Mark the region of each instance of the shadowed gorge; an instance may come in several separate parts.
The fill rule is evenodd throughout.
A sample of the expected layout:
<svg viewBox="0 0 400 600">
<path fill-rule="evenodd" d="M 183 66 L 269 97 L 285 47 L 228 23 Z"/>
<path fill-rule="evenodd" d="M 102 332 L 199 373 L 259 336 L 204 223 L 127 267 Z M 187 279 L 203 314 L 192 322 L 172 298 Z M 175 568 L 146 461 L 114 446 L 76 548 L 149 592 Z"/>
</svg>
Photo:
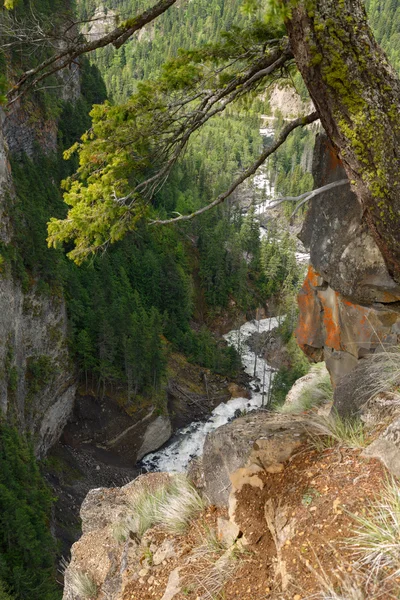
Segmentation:
<svg viewBox="0 0 400 600">
<path fill-rule="evenodd" d="M 399 7 L 389 0 L 159 0 L 0 0 L 0 600 L 307 600 L 377 600 L 399 596 L 400 402 L 399 165 Z"/>
</svg>

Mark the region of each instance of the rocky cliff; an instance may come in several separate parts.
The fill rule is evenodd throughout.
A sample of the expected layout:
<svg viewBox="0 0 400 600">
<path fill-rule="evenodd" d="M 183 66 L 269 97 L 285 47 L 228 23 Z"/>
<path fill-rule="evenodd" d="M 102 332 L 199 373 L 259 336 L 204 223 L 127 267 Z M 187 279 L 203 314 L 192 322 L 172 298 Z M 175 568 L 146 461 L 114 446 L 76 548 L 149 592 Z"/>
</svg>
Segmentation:
<svg viewBox="0 0 400 600">
<path fill-rule="evenodd" d="M 83 582 L 90 584 L 93 598 L 119 600 L 182 600 L 187 597 L 205 600 L 217 597 L 247 600 L 318 597 L 355 597 L 348 594 L 356 589 L 358 598 L 377 598 L 376 589 L 387 598 L 393 593 L 393 579 L 376 574 L 376 581 L 361 572 L 350 549 L 343 549 L 358 514 L 366 514 L 366 499 L 369 503 L 388 477 L 382 462 L 397 476 L 400 472 L 398 396 L 385 394 L 364 405 L 368 395 L 362 393 L 367 359 L 379 349 L 396 346 L 400 332 L 399 289 L 392 279 L 375 244 L 362 221 L 362 214 L 349 186 L 313 199 L 300 238 L 310 249 L 311 265 L 299 296 L 300 317 L 296 338 L 306 354 L 314 361 L 325 360 L 335 387 L 335 407 L 342 416 L 359 412 L 367 426 L 347 429 L 344 421 L 328 415 L 330 405 L 300 414 L 272 414 L 261 410 L 235 420 L 207 435 L 202 460 L 197 460 L 189 473 L 209 506 L 191 517 L 189 528 L 176 534 L 163 524 L 146 521 L 141 532 L 138 522 L 142 523 L 142 502 L 149 502 L 153 508 L 164 496 L 162 489 L 170 474 L 151 474 L 121 488 L 92 490 L 81 507 L 84 534 L 72 550 L 72 561 L 66 572 L 64 600 L 79 600 Z M 319 137 L 314 158 L 316 187 L 345 177 L 342 168 L 324 136 Z"/>
<path fill-rule="evenodd" d="M 343 412 L 355 410 L 356 405 L 349 406 L 346 378 L 365 357 L 379 349 L 393 347 L 398 343 L 400 332 L 400 288 L 391 277 L 383 258 L 364 222 L 361 208 L 349 186 L 342 186 L 315 197 L 312 201 L 299 237 L 306 247 L 310 249 L 311 262 L 306 279 L 299 295 L 300 318 L 296 334 L 299 345 L 314 362 L 325 360 L 335 386 L 335 406 Z M 316 188 L 346 178 L 344 170 L 325 135 L 321 134 L 317 140 L 314 158 L 314 176 Z M 351 388 L 358 387 L 353 380 Z"/>
<path fill-rule="evenodd" d="M 38 143 L 45 149 L 53 149 L 57 134 L 56 125 L 47 123 L 47 128 L 33 128 L 28 126 L 29 113 L 19 110 L 9 115 L 1 114 L 0 135 L 0 201 L 1 223 L 0 230 L 1 250 L 0 297 L 0 405 L 2 414 L 23 432 L 31 434 L 37 455 L 43 455 L 59 437 L 72 409 L 76 387 L 73 367 L 69 359 L 67 345 L 67 320 L 65 303 L 62 297 L 52 294 L 45 294 L 38 289 L 38 281 L 31 280 L 25 288 L 14 272 L 8 259 L 14 248 L 14 231 L 7 212 L 10 203 L 18 202 L 13 185 L 11 169 L 8 159 L 9 147 L 31 154 Z M 22 127 L 24 135 L 20 135 Z"/>
</svg>

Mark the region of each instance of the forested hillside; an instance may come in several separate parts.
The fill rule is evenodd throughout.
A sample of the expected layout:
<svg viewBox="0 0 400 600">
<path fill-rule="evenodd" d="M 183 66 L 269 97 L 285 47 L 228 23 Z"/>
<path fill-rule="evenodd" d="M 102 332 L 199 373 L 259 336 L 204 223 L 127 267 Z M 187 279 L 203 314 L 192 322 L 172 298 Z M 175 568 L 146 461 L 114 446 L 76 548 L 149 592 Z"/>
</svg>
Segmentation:
<svg viewBox="0 0 400 600">
<path fill-rule="evenodd" d="M 400 6 L 397 0 L 366 0 L 366 5 L 372 27 L 378 41 L 386 51 L 390 61 L 395 68 L 400 72 Z"/>
<path fill-rule="evenodd" d="M 237 310 L 244 311 L 257 305 L 265 282 L 259 259 L 259 245 L 253 248 L 252 261 L 247 258 L 251 242 L 247 238 L 253 234 L 238 210 L 226 207 L 205 216 L 192 225 L 176 229 L 153 229 L 142 223 L 137 232 L 90 263 L 77 268 L 58 251 L 46 249 L 46 222 L 52 216 L 62 217 L 65 211 L 59 190 L 60 180 L 75 170 L 77 160 L 62 161 L 62 153 L 72 145 L 90 125 L 88 113 L 93 103 L 103 102 L 107 92 L 95 67 L 84 61 L 82 73 L 82 96 L 76 103 L 68 102 L 61 105 L 54 94 L 44 95 L 43 102 L 59 112 L 59 151 L 57 156 L 44 156 L 40 150 L 33 161 L 25 156 L 14 156 L 13 173 L 19 202 L 9 206 L 17 235 L 15 248 L 3 248 L 4 259 L 10 261 L 18 277 L 29 287 L 32 276 L 38 281 L 45 294 L 63 290 L 67 298 L 71 336 L 71 348 L 83 381 L 102 386 L 113 383 L 126 386 L 127 402 L 134 402 L 137 395 L 153 397 L 163 404 L 166 362 L 170 348 L 181 351 L 191 360 L 221 373 L 233 374 L 239 366 L 234 350 L 226 350 L 217 343 L 205 327 L 205 321 L 216 311 L 226 308 L 231 298 L 235 299 Z M 243 111 L 229 114 L 204 130 L 192 145 L 165 185 L 156 195 L 153 204 L 166 214 L 191 211 L 206 203 L 227 186 L 236 171 L 253 160 L 262 144 L 258 131 L 258 118 Z M 124 88 L 124 80 L 135 86 L 135 75 L 154 74 L 163 61 L 181 44 L 192 45 L 218 34 L 213 17 L 203 21 L 205 5 L 189 4 L 184 28 L 180 9 L 168 14 L 160 26 L 174 29 L 174 35 L 165 35 L 164 29 L 152 33 L 154 44 L 144 40 L 130 43 L 124 51 L 128 57 L 131 49 L 140 68 L 132 77 L 131 60 L 126 71 L 121 71 L 118 60 L 112 67 L 110 53 L 95 58 L 113 93 L 112 76 L 117 77 L 124 96 L 132 91 Z M 215 10 L 220 15 L 219 26 L 230 26 L 235 12 L 242 18 L 237 2 L 215 3 Z M 198 308 L 204 297 L 207 313 Z M 198 321 L 194 331 L 190 324 L 195 315 Z M 19 6 L 22 19 L 25 9 Z M 39 180 L 36 175 L 39 169 L 42 175 Z"/>
<path fill-rule="evenodd" d="M 239 0 L 197 0 L 193 2 L 183 2 L 174 6 L 138 35 L 117 50 L 111 47 L 95 51 L 93 58 L 102 73 L 110 97 L 115 101 L 124 100 L 136 90 L 137 81 L 149 78 L 155 75 L 165 61 L 177 55 L 179 48 L 195 48 L 202 44 L 219 42 L 221 33 L 228 30 L 233 26 L 240 26 L 251 20 L 241 9 L 243 2 Z M 110 14 L 118 14 L 123 18 L 140 12 L 149 6 L 150 2 L 141 0 L 77 0 L 77 6 L 83 20 L 105 12 L 110 20 Z M 101 11 L 96 13 L 96 9 Z"/>
</svg>

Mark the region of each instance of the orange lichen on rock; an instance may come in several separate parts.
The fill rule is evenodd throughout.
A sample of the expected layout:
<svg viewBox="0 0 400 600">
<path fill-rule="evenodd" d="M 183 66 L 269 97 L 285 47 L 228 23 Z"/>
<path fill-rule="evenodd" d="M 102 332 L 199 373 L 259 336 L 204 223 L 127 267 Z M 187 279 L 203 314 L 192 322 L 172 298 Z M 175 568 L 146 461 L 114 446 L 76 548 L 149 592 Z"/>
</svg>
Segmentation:
<svg viewBox="0 0 400 600">
<path fill-rule="evenodd" d="M 298 296 L 298 303 L 300 311 L 299 321 L 296 331 L 296 336 L 298 344 L 307 355 L 310 355 L 309 348 L 322 348 L 324 344 L 324 340 L 321 334 L 321 308 L 318 304 L 318 300 L 315 293 L 315 288 L 318 282 L 319 276 L 310 264 L 306 278 Z"/>
<path fill-rule="evenodd" d="M 345 298 L 331 288 L 314 269 L 311 265 L 298 298 L 300 314 L 296 335 L 299 346 L 313 360 L 320 360 L 324 350 L 340 352 L 345 352 L 357 358 L 364 354 L 375 349 L 380 343 L 397 343 L 397 324 L 400 319 L 398 312 L 389 306 L 364 306 L 356 304 Z"/>
</svg>

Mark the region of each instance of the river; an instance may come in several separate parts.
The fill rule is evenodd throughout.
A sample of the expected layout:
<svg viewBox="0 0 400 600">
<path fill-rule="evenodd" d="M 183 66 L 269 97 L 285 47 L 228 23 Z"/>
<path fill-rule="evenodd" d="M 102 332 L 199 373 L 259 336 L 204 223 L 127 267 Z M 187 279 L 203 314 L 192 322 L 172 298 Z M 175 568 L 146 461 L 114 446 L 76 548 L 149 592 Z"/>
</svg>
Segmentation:
<svg viewBox="0 0 400 600">
<path fill-rule="evenodd" d="M 267 396 L 273 376 L 273 370 L 264 359 L 255 356 L 247 343 L 252 334 L 271 330 L 278 325 L 278 318 L 269 318 L 258 321 L 251 321 L 246 323 L 238 330 L 233 330 L 224 336 L 228 344 L 235 346 L 240 353 L 244 369 L 252 378 L 250 385 L 252 392 L 251 399 L 245 398 L 235 398 L 216 407 L 206 421 L 193 422 L 188 426 L 178 431 L 161 450 L 146 455 L 141 462 L 142 466 L 148 471 L 184 472 L 192 459 L 202 455 L 203 447 L 207 434 L 230 421 L 238 415 L 262 407 L 267 401 Z M 274 188 L 268 176 L 268 164 L 264 164 L 253 178 L 253 186 L 259 198 L 256 207 L 256 214 L 260 216 L 268 210 L 268 206 L 274 197 Z M 272 127 L 267 127 L 259 131 L 267 143 L 273 139 L 274 131 Z M 298 262 L 307 263 L 310 255 L 297 251 L 296 256 Z M 266 235 L 265 227 L 260 227 L 260 238 Z"/>
<path fill-rule="evenodd" d="M 278 318 L 268 318 L 258 321 L 251 321 L 246 323 L 238 330 L 233 330 L 224 336 L 228 344 L 235 346 L 240 353 L 244 369 L 252 378 L 250 385 L 252 392 L 251 399 L 241 397 L 232 399 L 217 406 L 206 421 L 194 422 L 177 432 L 164 448 L 156 452 L 146 455 L 142 460 L 143 467 L 149 471 L 184 472 L 187 468 L 189 461 L 195 457 L 201 456 L 207 434 L 232 420 L 236 415 L 262 407 L 263 403 L 263 387 L 264 389 L 264 403 L 266 403 L 270 381 L 273 376 L 273 371 L 263 358 L 257 357 L 246 342 L 255 332 L 264 332 L 278 326 Z"/>
</svg>

